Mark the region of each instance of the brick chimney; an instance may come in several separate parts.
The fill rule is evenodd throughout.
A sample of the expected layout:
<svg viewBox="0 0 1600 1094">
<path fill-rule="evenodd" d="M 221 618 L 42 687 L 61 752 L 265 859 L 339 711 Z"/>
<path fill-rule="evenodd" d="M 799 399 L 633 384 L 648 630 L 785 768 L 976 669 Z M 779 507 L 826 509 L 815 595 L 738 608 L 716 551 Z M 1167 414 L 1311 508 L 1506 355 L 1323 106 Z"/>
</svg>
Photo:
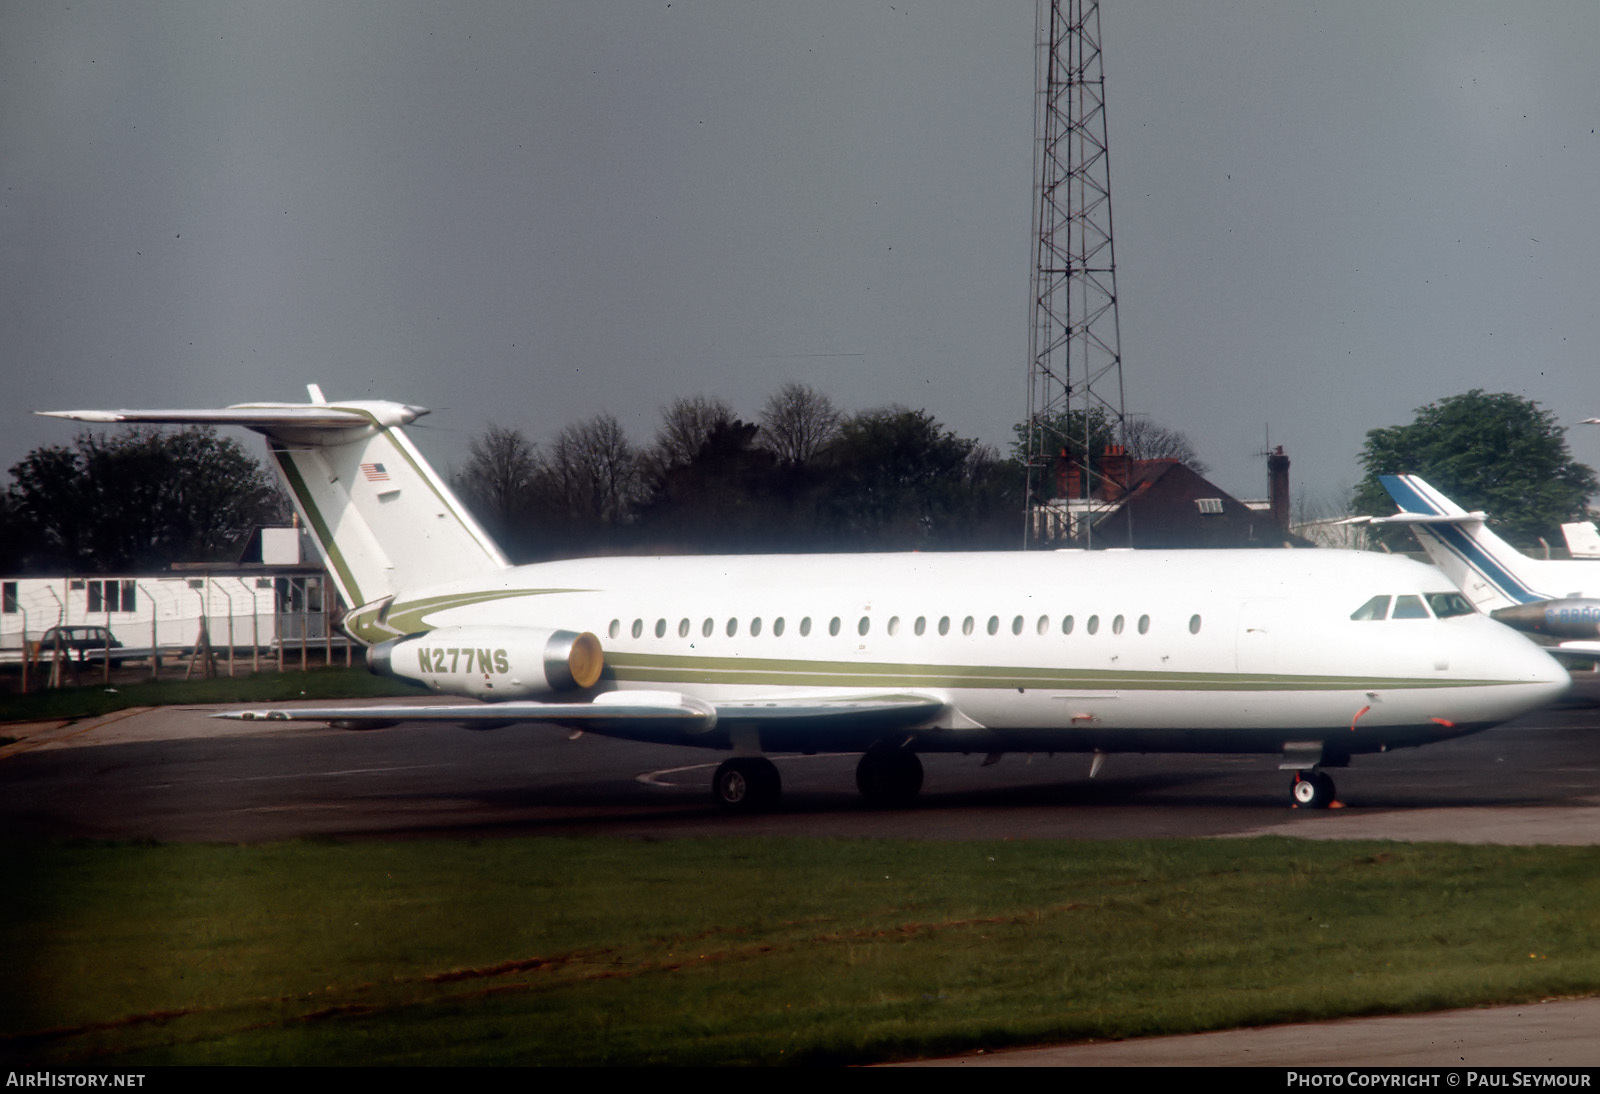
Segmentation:
<svg viewBox="0 0 1600 1094">
<path fill-rule="evenodd" d="M 1288 533 L 1290 529 L 1290 498 L 1289 475 L 1290 461 L 1280 444 L 1268 457 L 1269 496 L 1272 517 L 1281 532 Z"/>
<path fill-rule="evenodd" d="M 1115 501 L 1128 491 L 1130 464 L 1123 445 L 1107 445 L 1101 463 L 1102 488 L 1100 493 L 1104 501 Z"/>
</svg>

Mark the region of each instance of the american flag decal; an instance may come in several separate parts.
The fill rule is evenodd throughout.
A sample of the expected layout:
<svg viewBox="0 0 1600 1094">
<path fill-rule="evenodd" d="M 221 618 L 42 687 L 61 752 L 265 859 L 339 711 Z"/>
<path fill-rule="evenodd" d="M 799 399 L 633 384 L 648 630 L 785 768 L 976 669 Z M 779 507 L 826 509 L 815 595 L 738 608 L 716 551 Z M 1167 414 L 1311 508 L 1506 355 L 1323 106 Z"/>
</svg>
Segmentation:
<svg viewBox="0 0 1600 1094">
<path fill-rule="evenodd" d="M 389 482 L 389 476 L 382 463 L 362 463 L 361 469 L 364 476 L 369 482 Z"/>
</svg>

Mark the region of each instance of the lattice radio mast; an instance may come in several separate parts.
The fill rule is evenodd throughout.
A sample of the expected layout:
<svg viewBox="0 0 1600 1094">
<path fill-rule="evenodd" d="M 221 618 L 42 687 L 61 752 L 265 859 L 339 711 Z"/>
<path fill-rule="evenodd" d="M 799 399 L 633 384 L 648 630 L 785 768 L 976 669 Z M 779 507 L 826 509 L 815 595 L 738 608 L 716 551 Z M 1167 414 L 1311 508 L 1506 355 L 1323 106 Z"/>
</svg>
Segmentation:
<svg viewBox="0 0 1600 1094">
<path fill-rule="evenodd" d="M 1123 442 L 1125 421 L 1106 132 L 1099 10 L 1097 0 L 1038 0 L 1036 34 L 1035 254 L 1027 423 L 1027 483 L 1024 543 L 1079 538 L 1087 546 L 1089 519 L 1077 531 L 1069 520 L 1070 504 L 1045 505 L 1066 494 L 1065 482 L 1076 482 L 1075 492 L 1086 504 L 1092 493 L 1100 453 L 1089 450 L 1095 418 L 1103 416 L 1118 443 Z M 1063 449 L 1082 461 L 1080 474 L 1068 476 L 1061 465 Z"/>
</svg>

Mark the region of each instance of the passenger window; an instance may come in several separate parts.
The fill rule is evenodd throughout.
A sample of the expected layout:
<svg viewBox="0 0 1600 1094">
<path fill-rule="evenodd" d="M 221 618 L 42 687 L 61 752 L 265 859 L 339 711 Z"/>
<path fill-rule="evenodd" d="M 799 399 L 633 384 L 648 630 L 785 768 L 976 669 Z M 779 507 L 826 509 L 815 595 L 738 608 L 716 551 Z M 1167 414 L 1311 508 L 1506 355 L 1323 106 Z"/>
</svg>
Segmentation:
<svg viewBox="0 0 1600 1094">
<path fill-rule="evenodd" d="M 916 636 L 921 636 L 925 633 L 926 625 L 926 619 L 922 616 L 918 616 L 914 624 L 914 632 Z"/>
<path fill-rule="evenodd" d="M 841 622 L 839 617 L 834 617 L 830 620 L 829 627 L 829 632 L 830 636 L 836 636 L 840 633 Z"/>
<path fill-rule="evenodd" d="M 1387 618 L 1388 610 L 1391 599 L 1389 595 L 1379 595 L 1371 598 L 1353 613 L 1350 618 L 1355 621 L 1381 621 Z"/>
<path fill-rule="evenodd" d="M 811 629 L 811 622 L 810 617 L 803 617 L 800 626 L 800 633 L 802 637 L 808 637 Z"/>
<path fill-rule="evenodd" d="M 749 628 L 752 637 L 758 637 L 761 632 L 762 622 L 760 617 L 756 617 L 751 620 Z"/>
<path fill-rule="evenodd" d="M 1150 622 L 1150 617 L 1146 614 L 1141 616 L 1138 622 L 1138 633 L 1142 635 L 1148 633 Z"/>
<path fill-rule="evenodd" d="M 1069 635 L 1073 633 L 1075 620 L 1071 614 L 1064 616 L 1062 623 L 1062 631 L 1063 635 Z"/>
<path fill-rule="evenodd" d="M 608 626 L 608 637 L 612 639 L 617 638 L 620 632 L 620 620 L 613 619 Z"/>
<path fill-rule="evenodd" d="M 667 622 L 664 618 L 658 620 L 655 629 L 655 636 L 658 638 L 663 638 L 666 632 Z"/>
<path fill-rule="evenodd" d="M 865 636 L 869 633 L 870 627 L 870 621 L 869 617 L 864 616 L 859 620 L 858 627 L 858 635 Z"/>
<path fill-rule="evenodd" d="M 681 638 L 685 638 L 689 635 L 691 624 L 689 618 L 681 618 L 678 629 L 678 633 Z"/>
<path fill-rule="evenodd" d="M 1429 618 L 1427 610 L 1424 606 L 1420 595 L 1400 595 L 1396 600 L 1391 619 L 1424 619 Z"/>
<path fill-rule="evenodd" d="M 641 636 L 643 628 L 642 620 L 636 618 L 631 627 L 631 636 L 636 639 Z"/>
<path fill-rule="evenodd" d="M 1469 602 L 1457 592 L 1424 594 L 1435 616 L 1441 619 L 1464 615 L 1474 614 L 1475 610 Z"/>
<path fill-rule="evenodd" d="M 998 632 L 999 620 L 997 616 L 991 616 L 987 624 L 987 633 L 992 636 Z"/>
<path fill-rule="evenodd" d="M 738 624 L 736 618 L 730 617 L 727 622 L 725 630 L 728 637 L 733 637 L 737 635 Z"/>
<path fill-rule="evenodd" d="M 898 635 L 900 622 L 898 616 L 893 616 L 888 623 L 888 632 L 890 636 L 894 636 Z"/>
<path fill-rule="evenodd" d="M 783 617 L 775 617 L 773 624 L 773 637 L 781 637 L 784 632 L 785 626 L 785 622 Z"/>
<path fill-rule="evenodd" d="M 942 616 L 938 624 L 938 631 L 939 635 L 943 636 L 948 634 L 950 627 L 950 618 L 947 616 Z"/>
<path fill-rule="evenodd" d="M 708 617 L 704 621 L 702 627 L 702 635 L 709 638 L 713 633 L 714 629 L 714 620 Z"/>
<path fill-rule="evenodd" d="M 964 618 L 962 626 L 963 635 L 969 636 L 973 633 L 974 627 L 974 619 L 971 615 Z"/>
<path fill-rule="evenodd" d="M 1088 634 L 1093 635 L 1097 633 L 1099 625 L 1099 619 L 1098 615 L 1091 615 L 1087 621 L 1086 628 Z"/>
<path fill-rule="evenodd" d="M 1019 636 L 1022 632 L 1024 624 L 1024 619 L 1020 614 L 1014 618 L 1012 626 L 1012 633 Z"/>
<path fill-rule="evenodd" d="M 1113 634 L 1121 634 L 1124 628 L 1124 617 L 1120 614 L 1114 617 L 1112 628 Z"/>
<path fill-rule="evenodd" d="M 1189 630 L 1191 634 L 1199 634 L 1202 623 L 1200 614 L 1196 614 L 1191 616 L 1189 623 Z"/>
</svg>

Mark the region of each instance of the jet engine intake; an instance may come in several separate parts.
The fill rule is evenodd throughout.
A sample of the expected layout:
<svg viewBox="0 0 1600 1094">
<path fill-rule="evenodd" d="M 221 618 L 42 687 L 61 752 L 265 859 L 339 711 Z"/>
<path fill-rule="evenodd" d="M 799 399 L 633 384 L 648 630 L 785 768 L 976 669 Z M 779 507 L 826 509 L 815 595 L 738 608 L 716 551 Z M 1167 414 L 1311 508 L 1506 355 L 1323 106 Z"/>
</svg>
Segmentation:
<svg viewBox="0 0 1600 1094">
<path fill-rule="evenodd" d="M 524 699 L 590 688 L 599 680 L 605 661 L 599 640 L 593 633 L 519 627 L 445 627 L 380 643 L 369 650 L 369 666 L 374 673 L 419 682 L 437 692 L 489 700 Z"/>
<path fill-rule="evenodd" d="M 1600 636 L 1600 599 L 1586 598 L 1561 598 L 1533 602 L 1495 610 L 1490 613 L 1493 618 L 1516 629 L 1541 634 L 1560 639 L 1594 639 Z"/>
</svg>

